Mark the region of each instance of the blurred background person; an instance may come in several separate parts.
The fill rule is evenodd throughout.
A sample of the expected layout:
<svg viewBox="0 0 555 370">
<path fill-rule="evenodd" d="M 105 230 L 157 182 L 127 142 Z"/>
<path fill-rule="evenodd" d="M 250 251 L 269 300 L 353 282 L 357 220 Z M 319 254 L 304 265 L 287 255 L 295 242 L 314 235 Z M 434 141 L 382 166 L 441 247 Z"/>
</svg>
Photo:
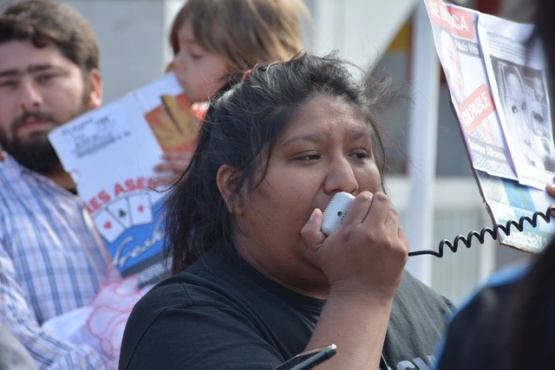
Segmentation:
<svg viewBox="0 0 555 370">
<path fill-rule="evenodd" d="M 45 329 L 45 324 L 59 318 L 62 325 L 74 327 L 87 327 L 86 316 L 76 322 L 71 315 L 82 310 L 102 291 L 102 287 L 121 280 L 83 202 L 76 194 L 75 184 L 69 174 L 65 172 L 47 137 L 50 131 L 81 114 L 100 106 L 102 98 L 102 80 L 99 70 L 99 47 L 92 27 L 76 10 L 65 4 L 43 0 L 20 1 L 4 9 L 0 16 L 0 163 L 0 321 L 23 344 L 40 368 L 71 369 L 104 369 L 115 357 L 110 358 L 98 348 L 79 340 L 71 340 L 59 333 Z M 117 338 L 96 338 L 100 340 L 121 341 Z"/>
<path fill-rule="evenodd" d="M 301 20 L 311 21 L 310 14 L 302 0 L 187 0 L 177 13 L 172 23 L 169 35 L 169 41 L 174 55 L 169 67 L 175 73 L 197 115 L 202 118 L 205 110 L 205 106 L 225 81 L 224 77 L 231 73 L 252 68 L 258 63 L 287 60 L 303 50 Z M 164 173 L 168 170 L 179 176 L 190 162 L 190 154 L 180 153 L 166 153 L 164 157 L 167 161 L 156 167 L 157 172 Z"/>
</svg>

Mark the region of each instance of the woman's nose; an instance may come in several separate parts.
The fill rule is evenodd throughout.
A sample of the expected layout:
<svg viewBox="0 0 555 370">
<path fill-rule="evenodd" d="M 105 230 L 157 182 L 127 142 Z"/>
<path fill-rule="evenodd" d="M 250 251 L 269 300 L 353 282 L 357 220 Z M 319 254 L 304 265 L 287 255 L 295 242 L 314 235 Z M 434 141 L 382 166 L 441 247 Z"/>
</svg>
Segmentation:
<svg viewBox="0 0 555 370">
<path fill-rule="evenodd" d="M 339 159 L 335 159 L 330 165 L 326 178 L 324 186 L 326 192 L 331 194 L 342 191 L 350 193 L 355 193 L 358 188 L 358 182 L 357 180 L 351 164 L 347 158 L 341 158 Z"/>
</svg>

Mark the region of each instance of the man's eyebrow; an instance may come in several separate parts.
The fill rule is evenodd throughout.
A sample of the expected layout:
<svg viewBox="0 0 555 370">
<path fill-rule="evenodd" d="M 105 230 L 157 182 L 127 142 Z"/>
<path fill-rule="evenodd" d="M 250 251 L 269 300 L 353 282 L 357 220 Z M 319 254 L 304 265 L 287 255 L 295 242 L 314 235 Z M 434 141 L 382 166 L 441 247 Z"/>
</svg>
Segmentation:
<svg viewBox="0 0 555 370">
<path fill-rule="evenodd" d="M 3 77 L 14 77 L 29 73 L 33 73 L 56 68 L 54 65 L 48 64 L 37 64 L 39 65 L 34 65 L 30 66 L 24 71 L 16 69 L 14 69 L 0 70 L 0 78 Z"/>
</svg>

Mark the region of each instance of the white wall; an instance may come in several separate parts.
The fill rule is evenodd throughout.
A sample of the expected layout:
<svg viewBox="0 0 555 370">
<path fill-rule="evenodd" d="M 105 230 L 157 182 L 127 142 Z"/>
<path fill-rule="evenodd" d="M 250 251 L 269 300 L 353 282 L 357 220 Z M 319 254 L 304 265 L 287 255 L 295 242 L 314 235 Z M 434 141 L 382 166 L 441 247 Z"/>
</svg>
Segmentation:
<svg viewBox="0 0 555 370">
<path fill-rule="evenodd" d="M 411 15 L 418 0 L 391 0 L 387 1 L 367 0 L 317 0 L 313 3 L 315 23 L 315 38 L 313 47 L 315 52 L 319 54 L 325 54 L 333 50 L 338 50 L 342 56 L 350 60 L 357 65 L 364 68 L 370 67 L 385 51 L 401 27 Z"/>
<path fill-rule="evenodd" d="M 171 22 L 179 7 L 183 4 L 185 0 L 166 0 L 144 1 L 120 0 L 63 0 L 73 6 L 83 14 L 92 24 L 97 34 L 101 50 L 101 71 L 104 79 L 105 89 L 105 102 L 111 101 L 127 92 L 146 84 L 162 74 L 169 59 L 169 45 L 167 36 Z"/>
</svg>

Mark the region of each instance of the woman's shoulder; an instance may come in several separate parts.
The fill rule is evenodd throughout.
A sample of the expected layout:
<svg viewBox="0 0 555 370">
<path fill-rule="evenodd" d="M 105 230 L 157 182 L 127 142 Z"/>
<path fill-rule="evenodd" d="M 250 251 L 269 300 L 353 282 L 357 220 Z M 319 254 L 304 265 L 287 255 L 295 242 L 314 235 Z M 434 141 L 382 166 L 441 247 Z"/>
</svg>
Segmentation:
<svg viewBox="0 0 555 370">
<path fill-rule="evenodd" d="M 181 307 L 216 305 L 226 301 L 225 297 L 238 297 L 241 283 L 241 262 L 229 252 L 210 251 L 192 265 L 180 272 L 168 277 L 153 287 L 137 304 L 137 310 L 143 309 L 148 312 Z"/>
<path fill-rule="evenodd" d="M 397 292 L 396 297 L 396 302 L 402 302 L 407 305 L 412 306 L 417 306 L 419 305 L 428 310 L 436 310 L 442 314 L 447 314 L 453 311 L 454 307 L 453 303 L 450 300 L 416 278 L 405 269 L 402 280 Z"/>
</svg>

